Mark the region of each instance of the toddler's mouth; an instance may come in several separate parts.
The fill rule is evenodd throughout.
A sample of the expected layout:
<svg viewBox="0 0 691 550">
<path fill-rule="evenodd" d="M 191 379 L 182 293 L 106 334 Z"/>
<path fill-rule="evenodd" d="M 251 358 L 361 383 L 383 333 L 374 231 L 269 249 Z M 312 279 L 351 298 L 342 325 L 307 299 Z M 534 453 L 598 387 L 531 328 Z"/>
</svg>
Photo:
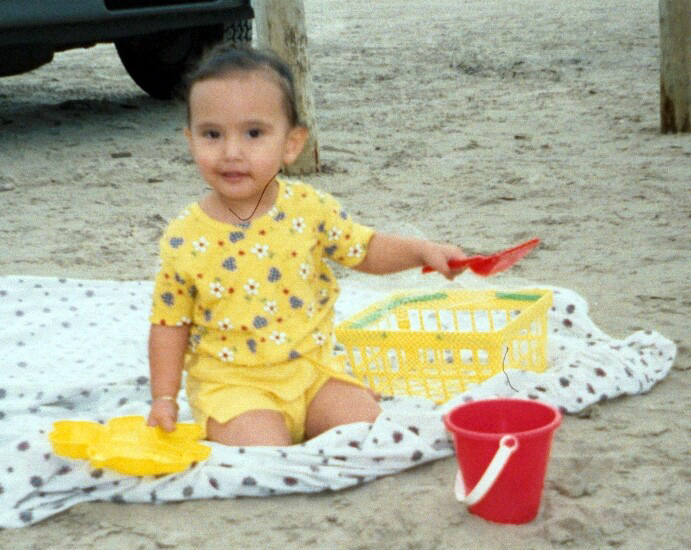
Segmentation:
<svg viewBox="0 0 691 550">
<path fill-rule="evenodd" d="M 240 181 L 248 177 L 250 175 L 246 172 L 230 171 L 221 172 L 221 176 L 226 180 L 232 182 Z"/>
</svg>

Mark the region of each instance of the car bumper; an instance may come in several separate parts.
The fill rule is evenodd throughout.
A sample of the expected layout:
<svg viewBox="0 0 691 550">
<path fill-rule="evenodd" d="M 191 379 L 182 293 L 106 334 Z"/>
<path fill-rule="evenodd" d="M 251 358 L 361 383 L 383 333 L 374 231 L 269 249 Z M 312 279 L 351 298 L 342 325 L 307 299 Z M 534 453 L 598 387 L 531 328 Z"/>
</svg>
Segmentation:
<svg viewBox="0 0 691 550">
<path fill-rule="evenodd" d="M 106 2 L 78 0 L 44 0 L 39 2 L 23 0 L 1 0 L 0 5 L 0 45 L 41 44 L 59 46 L 98 42 L 109 42 L 123 37 L 154 33 L 165 30 L 212 25 L 235 20 L 253 18 L 253 11 L 248 2 L 241 0 L 215 0 L 181 4 L 174 1 L 150 3 L 163 5 L 125 9 L 107 9 Z"/>
</svg>

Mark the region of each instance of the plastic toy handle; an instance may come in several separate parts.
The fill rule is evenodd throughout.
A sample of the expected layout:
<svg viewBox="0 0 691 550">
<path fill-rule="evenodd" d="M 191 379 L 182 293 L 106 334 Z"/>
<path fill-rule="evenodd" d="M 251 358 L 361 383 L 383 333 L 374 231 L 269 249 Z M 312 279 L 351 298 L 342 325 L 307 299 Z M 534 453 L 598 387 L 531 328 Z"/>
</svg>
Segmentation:
<svg viewBox="0 0 691 550">
<path fill-rule="evenodd" d="M 531 251 L 540 242 L 540 238 L 533 238 L 514 247 L 512 247 L 501 251 L 489 256 L 478 255 L 459 259 L 453 259 L 448 262 L 449 268 L 456 269 L 464 267 L 468 267 L 475 273 L 482 276 L 487 276 L 495 274 L 505 270 L 509 268 Z M 435 270 L 429 266 L 423 266 L 422 273 L 428 273 Z"/>
<path fill-rule="evenodd" d="M 457 259 L 453 259 L 449 260 L 447 264 L 450 269 L 459 269 L 468 266 L 471 262 L 476 260 L 478 257 L 473 257 L 471 258 Z M 435 271 L 435 269 L 430 266 L 426 265 L 422 267 L 422 273 L 425 274 Z"/>
<path fill-rule="evenodd" d="M 500 440 L 498 449 L 487 468 L 478 482 L 472 490 L 466 496 L 460 470 L 456 472 L 456 476 L 454 489 L 456 498 L 459 502 L 463 502 L 469 506 L 474 505 L 482 499 L 492 487 L 503 470 L 511 455 L 517 450 L 519 445 L 518 440 L 514 435 L 504 435 Z"/>
</svg>

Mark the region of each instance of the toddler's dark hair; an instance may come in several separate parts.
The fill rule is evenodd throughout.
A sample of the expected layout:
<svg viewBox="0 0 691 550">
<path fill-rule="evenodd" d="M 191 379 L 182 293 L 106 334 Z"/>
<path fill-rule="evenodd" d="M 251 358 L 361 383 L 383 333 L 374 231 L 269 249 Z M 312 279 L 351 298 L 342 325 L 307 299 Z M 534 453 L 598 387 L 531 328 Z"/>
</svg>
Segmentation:
<svg viewBox="0 0 691 550">
<path fill-rule="evenodd" d="M 272 52 L 249 49 L 236 49 L 224 44 L 218 44 L 203 55 L 195 67 L 186 75 L 185 82 L 184 95 L 187 111 L 187 122 L 190 123 L 190 94 L 194 84 L 209 79 L 219 78 L 237 73 L 248 72 L 262 70 L 267 71 L 274 76 L 277 84 L 282 92 L 285 111 L 291 127 L 301 125 L 297 112 L 295 88 L 292 73 L 288 65 Z"/>
</svg>

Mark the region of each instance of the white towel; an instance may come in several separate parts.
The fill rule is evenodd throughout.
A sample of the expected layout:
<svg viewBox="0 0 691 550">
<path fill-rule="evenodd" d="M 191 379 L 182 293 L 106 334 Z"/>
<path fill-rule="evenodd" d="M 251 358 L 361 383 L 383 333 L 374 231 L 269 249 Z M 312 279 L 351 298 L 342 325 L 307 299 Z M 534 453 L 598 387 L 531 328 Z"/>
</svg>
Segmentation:
<svg viewBox="0 0 691 550">
<path fill-rule="evenodd" d="M 495 396 L 525 397 L 555 404 L 571 414 L 601 400 L 646 392 L 669 373 L 677 350 L 672 342 L 655 332 L 637 332 L 624 340 L 612 339 L 596 327 L 588 316 L 587 302 L 571 290 L 554 288 L 554 307 L 549 311 L 548 370 L 542 374 L 510 370 L 511 387 L 504 372 L 440 406 L 421 398 L 399 397 L 382 401 L 383 414 L 373 425 L 362 423 L 336 428 L 304 444 L 287 447 L 239 448 L 213 444 L 210 458 L 181 473 L 166 476 L 137 478 L 89 468 L 88 462 L 54 456 L 48 438 L 53 422 L 61 419 L 105 421 L 112 417 L 148 413 L 149 390 L 146 351 L 151 283 L 0 276 L 0 371 L 0 527 L 17 527 L 32 524 L 83 501 L 154 502 L 340 490 L 453 454 L 441 416 L 464 401 Z M 382 294 L 344 282 L 336 314 L 339 320 L 380 298 Z M 183 391 L 180 398 L 180 421 L 192 421 Z"/>
</svg>

